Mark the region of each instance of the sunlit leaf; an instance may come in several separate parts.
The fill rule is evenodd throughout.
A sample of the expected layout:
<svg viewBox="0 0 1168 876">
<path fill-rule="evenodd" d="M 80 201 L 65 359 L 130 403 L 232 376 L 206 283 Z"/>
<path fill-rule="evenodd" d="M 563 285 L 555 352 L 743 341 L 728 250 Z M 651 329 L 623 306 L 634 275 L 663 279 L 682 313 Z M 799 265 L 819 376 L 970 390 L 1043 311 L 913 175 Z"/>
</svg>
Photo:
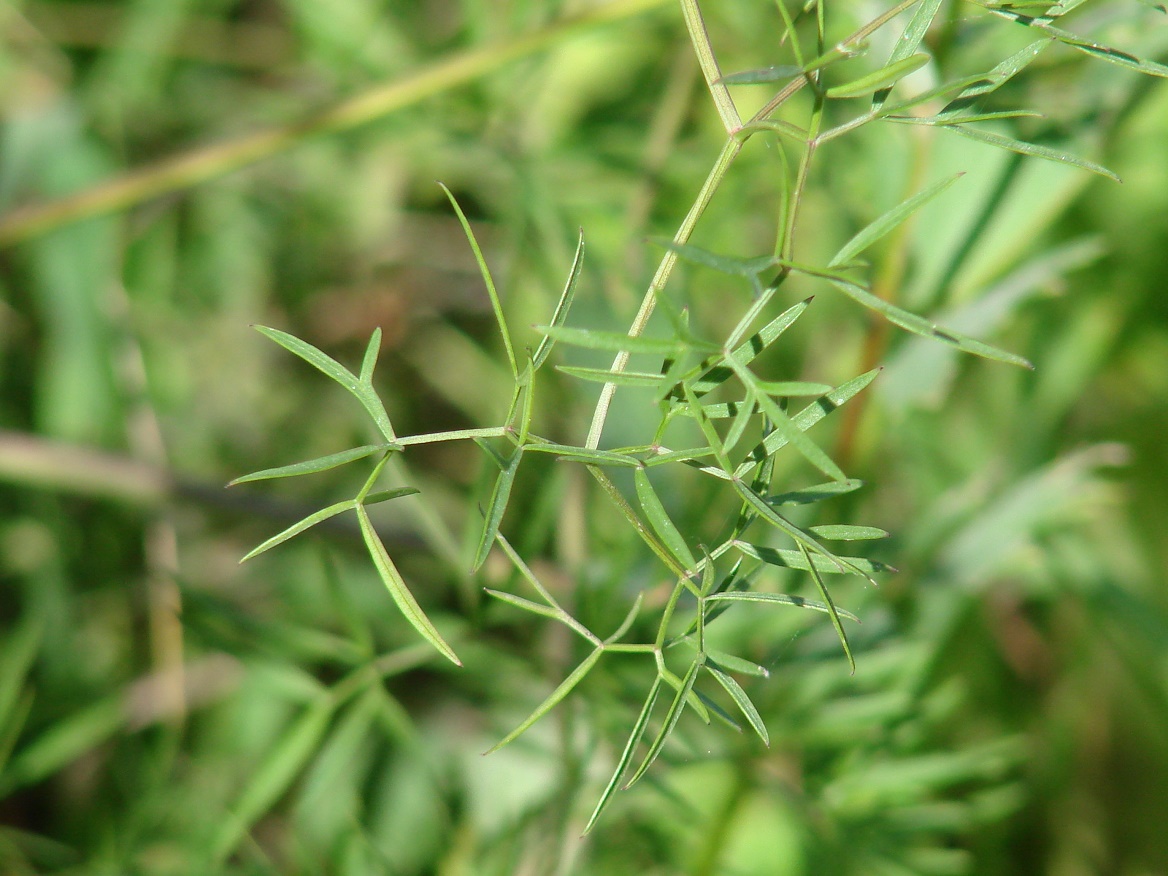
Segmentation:
<svg viewBox="0 0 1168 876">
<path fill-rule="evenodd" d="M 394 449 L 396 445 L 386 444 L 367 445 L 309 460 L 247 474 L 231 481 L 228 486 L 261 480 L 296 476 L 329 470 L 372 455 L 376 453 Z"/>
<path fill-rule="evenodd" d="M 710 663 L 707 662 L 705 667 L 729 694 L 765 745 L 769 745 L 769 736 L 764 723 L 756 708 L 745 691 L 734 678 Z"/>
</svg>

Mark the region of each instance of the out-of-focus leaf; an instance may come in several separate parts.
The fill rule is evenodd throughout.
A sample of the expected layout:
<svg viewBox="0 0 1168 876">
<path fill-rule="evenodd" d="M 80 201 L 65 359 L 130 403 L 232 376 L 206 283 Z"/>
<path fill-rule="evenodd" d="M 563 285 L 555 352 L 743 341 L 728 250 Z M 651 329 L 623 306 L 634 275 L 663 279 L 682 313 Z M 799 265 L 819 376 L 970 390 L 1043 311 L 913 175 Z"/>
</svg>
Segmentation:
<svg viewBox="0 0 1168 876">
<path fill-rule="evenodd" d="M 799 66 L 789 65 L 776 65 L 763 68 L 742 71 L 723 76 L 718 82 L 727 85 L 737 85 L 767 83 L 787 80 L 802 74 L 803 70 Z"/>
<path fill-rule="evenodd" d="M 710 601 L 730 603 L 760 603 L 782 605 L 803 608 L 830 614 L 833 608 L 826 603 L 793 595 L 751 591 L 736 592 L 716 594 L 709 597 Z M 838 608 L 834 610 L 841 616 L 859 622 L 859 618 L 850 612 Z"/>
</svg>

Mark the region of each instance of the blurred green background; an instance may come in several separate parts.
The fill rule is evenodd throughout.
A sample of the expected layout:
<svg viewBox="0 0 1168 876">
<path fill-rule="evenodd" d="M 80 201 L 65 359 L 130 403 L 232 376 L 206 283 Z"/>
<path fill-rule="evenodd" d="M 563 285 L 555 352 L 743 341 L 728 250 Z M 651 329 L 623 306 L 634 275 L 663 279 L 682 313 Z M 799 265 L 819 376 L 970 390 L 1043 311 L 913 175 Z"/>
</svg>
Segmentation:
<svg viewBox="0 0 1168 876">
<path fill-rule="evenodd" d="M 397 615 L 348 521 L 238 566 L 248 549 L 306 511 L 351 495 L 360 472 L 223 490 L 236 475 L 363 444 L 371 434 L 352 398 L 248 328 L 257 322 L 291 331 L 354 366 L 374 326 L 385 332 L 378 382 L 399 434 L 497 424 L 506 412 L 508 380 L 482 280 L 436 179 L 450 185 L 474 223 L 521 344 L 534 344 L 567 274 L 579 226 L 589 242 L 573 325 L 627 327 L 660 252 L 646 238 L 672 235 L 724 140 L 674 3 L 537 0 L 0 0 L 0 871 L 6 873 L 777 874 L 1168 874 L 1168 860 L 1168 196 L 1168 87 L 1056 46 L 995 97 L 993 108 L 1039 108 L 1011 132 L 1107 164 L 1125 184 L 911 126 L 866 127 L 820 150 L 798 230 L 801 260 L 822 263 L 859 228 L 932 180 L 963 169 L 967 175 L 873 256 L 886 291 L 906 306 L 1031 358 L 1035 372 L 978 360 L 882 327 L 830 289 L 802 280 L 789 294 L 818 297 L 768 365 L 771 379 L 841 382 L 880 361 L 887 367 L 871 391 L 813 434 L 865 488 L 830 505 L 830 521 L 875 524 L 895 534 L 875 555 L 901 569 L 875 590 L 840 584 L 834 598 L 863 617 L 853 678 L 826 623 L 776 612 L 727 617 L 717 635 L 773 674 L 748 684 L 771 733 L 771 746 L 686 718 L 647 782 L 618 797 L 592 835 L 579 835 L 638 709 L 646 667 L 615 658 L 518 743 L 480 758 L 575 665 L 564 631 L 481 597 L 481 585 L 509 585 L 505 563 L 466 574 L 489 473 L 471 447 L 420 448 L 406 459 L 422 497 L 379 506 L 378 526 L 416 594 L 467 665 L 446 665 Z M 663 575 L 575 469 L 549 461 L 522 473 L 503 531 L 578 615 L 607 630 Z M 693 238 L 716 252 L 755 257 L 772 247 L 780 165 L 774 146 L 752 140 Z M 930 34 L 924 82 L 986 70 L 1034 35 L 955 1 Z M 790 63 L 773 3 L 708 3 L 710 34 L 725 71 Z M 1168 16 L 1134 0 L 1088 0 L 1064 26 L 1142 57 L 1168 60 Z M 713 335 L 736 322 L 744 296 L 722 275 L 686 267 L 671 285 Z M 540 433 L 580 443 L 597 392 L 558 375 L 543 392 Z M 725 510 L 697 480 L 678 479 L 665 498 L 691 533 L 716 529 Z M 647 442 L 654 415 L 622 392 L 605 443 Z M 884 7 L 859 1 L 828 12 L 831 32 L 846 35 Z M 764 85 L 734 91 L 745 115 L 770 97 Z M 873 36 L 873 57 L 885 56 L 902 24 Z"/>
</svg>

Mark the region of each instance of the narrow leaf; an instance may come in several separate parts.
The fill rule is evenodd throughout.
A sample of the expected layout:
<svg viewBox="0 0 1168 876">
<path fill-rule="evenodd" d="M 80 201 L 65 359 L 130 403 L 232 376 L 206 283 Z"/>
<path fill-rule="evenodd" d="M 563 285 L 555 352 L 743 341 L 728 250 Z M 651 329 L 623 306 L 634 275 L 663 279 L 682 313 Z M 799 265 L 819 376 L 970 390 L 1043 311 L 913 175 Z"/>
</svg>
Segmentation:
<svg viewBox="0 0 1168 876">
<path fill-rule="evenodd" d="M 770 674 L 768 670 L 762 666 L 730 654 L 713 649 L 707 649 L 707 665 L 712 664 L 726 672 L 735 672 L 756 677 L 768 678 Z"/>
<path fill-rule="evenodd" d="M 928 187 L 882 215 L 853 236 L 827 264 L 830 269 L 850 262 L 906 220 L 921 207 L 949 188 L 964 173 L 956 173 Z"/>
<path fill-rule="evenodd" d="M 536 325 L 535 330 L 553 339 L 570 345 L 587 349 L 668 355 L 675 353 L 683 344 L 680 340 L 639 336 L 635 337 L 616 332 Z"/>
<path fill-rule="evenodd" d="M 851 674 L 855 674 L 855 661 L 844 629 L 840 617 L 840 613 L 835 606 L 828 590 L 820 574 L 816 568 L 805 546 L 800 541 L 799 548 L 804 554 L 809 565 L 811 574 L 823 600 L 826 605 L 832 624 L 835 629 L 849 663 Z"/>
<path fill-rule="evenodd" d="M 678 563 L 687 571 L 695 569 L 697 564 L 694 556 L 676 526 L 672 521 L 652 486 L 644 467 L 639 467 L 633 472 L 638 499 L 654 531 L 665 545 Z"/>
<path fill-rule="evenodd" d="M 524 447 L 517 447 L 507 461 L 506 467 L 502 469 L 497 477 L 489 501 L 483 530 L 476 551 L 471 571 L 476 572 L 485 561 L 494 542 L 508 503 L 511 491 Z"/>
<path fill-rule="evenodd" d="M 555 454 L 559 460 L 577 462 L 593 465 L 631 467 L 638 467 L 642 464 L 637 458 L 619 452 L 585 448 L 548 442 L 529 444 L 525 446 L 525 451 Z"/>
<path fill-rule="evenodd" d="M 831 614 L 832 608 L 827 603 L 806 599 L 799 596 L 751 591 L 716 594 L 708 598 L 712 601 L 731 603 L 739 602 L 766 603 L 797 607 Z M 853 614 L 843 609 L 836 609 L 840 616 L 859 622 L 858 618 Z"/>
<path fill-rule="evenodd" d="M 511 338 L 496 288 L 488 266 L 468 220 L 451 191 L 440 181 L 440 185 L 454 209 L 473 252 L 490 299 L 492 307 L 500 332 L 513 376 L 518 379 L 519 373 Z"/>
<path fill-rule="evenodd" d="M 863 486 L 863 481 L 852 479 L 844 482 L 830 482 L 766 497 L 768 503 L 775 506 L 809 504 L 849 493 Z"/>
<path fill-rule="evenodd" d="M 960 125 L 951 125 L 944 128 L 971 139 L 1021 154 L 1033 156 L 1056 162 L 1078 167 L 1119 182 L 1123 182 L 1117 175 L 1101 165 L 1056 149 L 1022 141 L 999 134 Z"/>
<path fill-rule="evenodd" d="M 301 520 L 274 536 L 266 540 L 243 557 L 239 562 L 243 563 L 292 538 L 324 520 L 356 507 L 357 503 L 355 499 L 349 499 L 332 505 L 318 511 Z"/>
<path fill-rule="evenodd" d="M 691 665 L 664 718 L 663 725 L 651 744 L 647 753 L 641 764 L 624 786 L 626 790 L 636 783 L 653 764 L 662 750 L 666 740 L 675 728 L 704 661 L 704 656 L 699 654 Z"/>
<path fill-rule="evenodd" d="M 396 445 L 386 444 L 367 445 L 301 462 L 251 473 L 232 480 L 227 486 L 262 480 L 296 476 L 329 470 L 372 455 L 376 453 L 394 449 Z"/>
<path fill-rule="evenodd" d="M 664 377 L 661 373 L 624 371 L 615 371 L 604 369 L 558 365 L 555 370 L 581 379 L 596 382 L 628 386 L 635 386 L 655 388 L 662 383 Z"/>
<path fill-rule="evenodd" d="M 790 65 L 777 65 L 738 72 L 721 77 L 718 81 L 725 85 L 733 85 L 756 84 L 783 81 L 802 75 L 802 67 Z"/>
<path fill-rule="evenodd" d="M 916 54 L 885 66 L 854 81 L 827 89 L 826 96 L 832 99 L 842 99 L 866 96 L 882 89 L 893 85 L 901 79 L 928 63 L 930 59 L 927 54 Z"/>
<path fill-rule="evenodd" d="M 380 349 L 382 334 L 380 327 L 376 327 L 372 333 L 364 354 L 359 379 L 361 383 L 371 387 L 373 372 L 375 368 Z"/>
<path fill-rule="evenodd" d="M 558 620 L 561 618 L 561 612 L 555 608 L 537 603 L 533 601 L 502 591 L 495 590 L 490 588 L 484 588 L 485 592 L 501 601 L 506 602 L 525 611 Z"/>
<path fill-rule="evenodd" d="M 416 631 L 444 656 L 459 667 L 463 664 L 442 637 L 416 601 L 387 552 L 380 538 L 376 532 L 364 507 L 357 504 L 356 512 L 363 537 L 379 575 L 399 609 Z"/>
<path fill-rule="evenodd" d="M 622 751 L 612 775 L 601 795 L 583 832 L 584 836 L 589 833 L 617 790 L 621 779 L 630 762 L 643 735 L 660 692 L 662 680 L 659 674 L 654 681 Z"/>
<path fill-rule="evenodd" d="M 411 495 L 419 494 L 420 490 L 413 487 L 402 487 L 379 491 L 366 495 L 361 503 L 367 506 Z"/>
<path fill-rule="evenodd" d="M 719 255 L 705 249 L 687 244 L 681 244 L 662 238 L 654 238 L 653 242 L 674 253 L 685 261 L 705 266 L 724 274 L 755 277 L 773 268 L 776 264 L 776 257 L 770 256 L 747 258 Z"/>
<path fill-rule="evenodd" d="M 733 545 L 743 554 L 771 565 L 807 571 L 811 568 L 804 559 L 800 551 L 774 548 L 735 540 Z M 895 571 L 885 564 L 859 557 L 839 557 L 851 567 L 845 571 L 854 574 L 861 574 L 866 577 L 880 572 Z M 820 572 L 834 574 L 846 572 L 835 563 L 824 556 L 813 556 L 813 562 Z"/>
<path fill-rule="evenodd" d="M 489 754 L 501 749 L 522 734 L 553 708 L 583 679 L 596 663 L 603 653 L 603 646 L 593 650 L 588 656 L 559 686 L 518 726 L 514 730 L 483 754 Z"/>
<path fill-rule="evenodd" d="M 880 539 L 888 537 L 889 533 L 882 529 L 867 526 L 851 525 L 820 525 L 809 527 L 810 531 L 823 538 L 831 540 L 843 540 L 847 541 L 858 540 Z"/>
<path fill-rule="evenodd" d="M 574 299 L 575 289 L 581 273 L 585 248 L 583 229 L 580 229 L 576 251 L 567 281 L 555 309 L 550 323 L 550 327 L 560 327 L 565 323 Z M 555 341 L 549 336 L 545 335 L 541 340 L 532 359 L 534 369 L 540 368 L 550 352 Z"/>
<path fill-rule="evenodd" d="M 917 7 L 907 26 L 898 39 L 889 58 L 890 64 L 912 57 L 921 43 L 940 8 L 942 0 L 924 0 Z M 873 97 L 872 110 L 879 110 L 886 99 L 891 89 L 879 89 Z"/>
<path fill-rule="evenodd" d="M 733 677 L 707 662 L 706 668 L 729 694 L 765 745 L 769 746 L 769 736 L 764 723 L 756 708 L 744 690 Z"/>
</svg>

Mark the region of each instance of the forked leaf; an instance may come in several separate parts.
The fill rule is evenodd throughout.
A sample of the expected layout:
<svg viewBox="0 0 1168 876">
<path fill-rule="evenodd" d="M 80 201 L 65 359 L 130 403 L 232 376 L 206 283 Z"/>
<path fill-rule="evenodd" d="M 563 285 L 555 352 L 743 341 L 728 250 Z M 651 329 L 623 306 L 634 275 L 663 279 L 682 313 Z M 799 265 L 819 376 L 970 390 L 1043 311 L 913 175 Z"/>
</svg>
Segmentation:
<svg viewBox="0 0 1168 876">
<path fill-rule="evenodd" d="M 638 499 L 651 527 L 681 567 L 688 571 L 695 569 L 697 564 L 693 554 L 675 525 L 672 521 L 652 486 L 644 467 L 638 467 L 634 472 L 635 485 Z"/>
<path fill-rule="evenodd" d="M 699 653 L 689 668 L 664 718 L 663 725 L 649 747 L 647 754 L 638 768 L 624 786 L 626 790 L 639 781 L 656 760 L 664 746 L 666 740 L 675 728 L 704 661 L 704 656 Z"/>
<path fill-rule="evenodd" d="M 825 603 L 792 595 L 750 591 L 717 594 L 710 597 L 711 601 L 731 603 L 765 603 L 797 607 L 832 614 L 832 607 Z M 859 619 L 853 614 L 843 609 L 834 609 L 839 615 L 859 623 Z"/>
<path fill-rule="evenodd" d="M 803 553 L 810 567 L 811 574 L 827 608 L 832 624 L 835 629 L 849 663 L 851 674 L 855 673 L 856 664 L 844 629 L 840 617 L 840 612 L 835 606 L 828 590 L 820 574 L 816 568 L 804 544 L 800 541 L 799 548 Z"/>
<path fill-rule="evenodd" d="M 416 601 L 387 552 L 364 507 L 357 504 L 356 512 L 363 537 L 378 573 L 398 608 L 417 632 L 445 657 L 458 666 L 462 665 L 455 653 L 442 637 Z"/>
<path fill-rule="evenodd" d="M 507 460 L 506 464 L 497 477 L 488 504 L 484 526 L 476 551 L 471 571 L 476 573 L 485 561 L 495 540 L 501 522 L 505 513 L 514 481 L 523 452 L 524 447 L 517 447 Z"/>
<path fill-rule="evenodd" d="M 489 749 L 483 754 L 490 754 L 507 745 L 527 730 L 559 703 L 589 672 L 603 653 L 603 647 L 598 647 L 592 651 L 560 685 L 519 725 L 505 737 Z"/>
<path fill-rule="evenodd" d="M 901 79 L 922 67 L 931 60 L 927 54 L 915 54 L 906 58 L 893 62 L 878 70 L 845 84 L 829 88 L 825 91 L 827 98 L 840 99 L 862 97 L 892 86 Z"/>
<path fill-rule="evenodd" d="M 565 323 L 574 299 L 575 289 L 581 273 L 585 248 L 583 229 L 580 229 L 576 251 L 567 281 L 555 308 L 550 324 L 551 327 L 560 327 Z M 541 340 L 532 359 L 533 368 L 538 370 L 546 359 L 555 341 L 549 336 L 545 335 Z"/>
<path fill-rule="evenodd" d="M 356 397 L 374 421 L 382 435 L 390 442 L 395 442 L 396 436 L 384 406 L 370 384 L 364 382 L 318 348 L 286 332 L 260 325 L 254 325 L 257 331 L 304 360 L 338 383 Z"/>
<path fill-rule="evenodd" d="M 241 558 L 240 563 L 245 562 L 290 539 L 325 520 L 356 507 L 357 503 L 355 499 L 349 499 L 329 506 L 306 517 L 274 536 L 265 541 Z"/>
<path fill-rule="evenodd" d="M 810 531 L 822 538 L 833 540 L 843 540 L 847 541 L 860 540 L 881 539 L 890 536 L 887 531 L 874 527 L 854 525 L 820 525 L 809 527 Z"/>
<path fill-rule="evenodd" d="M 909 218 L 917 210 L 949 188 L 964 173 L 956 173 L 928 187 L 877 218 L 851 238 L 837 253 L 828 264 L 829 269 L 848 263 Z"/>
<path fill-rule="evenodd" d="M 769 736 L 764 723 L 756 708 L 745 691 L 734 678 L 707 661 L 706 668 L 733 699 L 748 722 L 758 735 L 765 745 L 769 746 Z"/>
<path fill-rule="evenodd" d="M 775 548 L 734 540 L 734 547 L 745 555 L 774 566 L 808 571 L 810 568 L 800 551 Z M 838 557 L 853 568 L 844 570 L 827 557 L 815 555 L 813 559 L 815 566 L 820 572 L 832 574 L 842 573 L 861 574 L 866 577 L 880 572 L 896 571 L 885 564 L 859 557 Z"/>
<path fill-rule="evenodd" d="M 1118 182 L 1123 182 L 1114 172 L 1101 165 L 1065 152 L 1048 147 L 1022 141 L 999 134 L 962 125 L 948 125 L 943 129 L 952 131 L 973 140 L 1015 152 L 1081 168 Z"/>
<path fill-rule="evenodd" d="M 584 836 L 589 833 L 615 793 L 626 770 L 644 733 L 661 689 L 662 679 L 659 674 L 654 680 L 644 703 L 627 740 L 611 777 L 600 797 L 583 831 Z"/>
<path fill-rule="evenodd" d="M 395 449 L 396 445 L 390 444 L 378 444 L 376 445 L 367 445 L 305 461 L 251 473 L 232 480 L 228 486 L 261 480 L 296 476 L 329 470 L 383 451 Z"/>
<path fill-rule="evenodd" d="M 443 183 L 439 183 L 456 213 L 458 219 L 472 250 L 488 293 L 513 376 L 518 380 L 519 372 L 510 334 L 502 308 L 501 302 L 488 266 L 468 220 L 451 191 Z"/>
</svg>

